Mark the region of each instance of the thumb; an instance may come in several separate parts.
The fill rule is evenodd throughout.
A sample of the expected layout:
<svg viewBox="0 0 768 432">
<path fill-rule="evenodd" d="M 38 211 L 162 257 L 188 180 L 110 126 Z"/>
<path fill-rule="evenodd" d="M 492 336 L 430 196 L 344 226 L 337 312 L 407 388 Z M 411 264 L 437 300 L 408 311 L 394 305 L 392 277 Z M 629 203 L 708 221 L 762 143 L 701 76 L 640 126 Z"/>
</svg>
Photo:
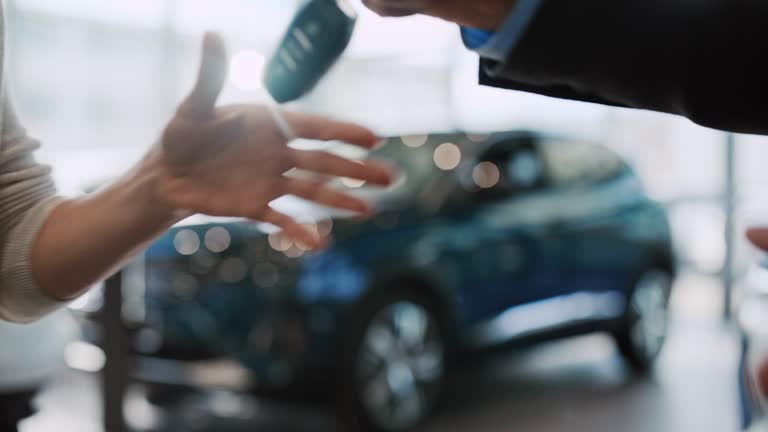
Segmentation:
<svg viewBox="0 0 768 432">
<path fill-rule="evenodd" d="M 180 108 L 180 113 L 185 116 L 199 119 L 209 117 L 214 109 L 218 98 L 224 86 L 228 71 L 228 62 L 226 48 L 220 35 L 208 32 L 204 37 L 201 62 L 197 80 L 194 88 Z"/>
</svg>

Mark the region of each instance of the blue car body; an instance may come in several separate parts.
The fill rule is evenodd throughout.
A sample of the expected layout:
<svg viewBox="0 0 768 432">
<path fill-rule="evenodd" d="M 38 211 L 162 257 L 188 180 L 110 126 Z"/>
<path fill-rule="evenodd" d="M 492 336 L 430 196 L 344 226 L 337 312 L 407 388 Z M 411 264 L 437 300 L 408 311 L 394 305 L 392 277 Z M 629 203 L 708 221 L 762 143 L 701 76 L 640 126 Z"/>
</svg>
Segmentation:
<svg viewBox="0 0 768 432">
<path fill-rule="evenodd" d="M 332 231 L 333 243 L 327 250 L 310 254 L 277 233 L 268 234 L 258 225 L 242 222 L 213 222 L 174 227 L 146 253 L 147 306 L 149 321 L 163 336 L 163 346 L 152 355 L 171 356 L 192 352 L 235 356 L 252 371 L 258 383 L 271 388 L 286 387 L 320 377 L 335 377 L 343 346 L 360 304 L 377 292 L 396 288 L 417 291 L 434 300 L 455 352 L 466 352 L 519 340 L 612 329 L 625 314 L 633 277 L 646 263 L 655 262 L 673 272 L 674 264 L 669 224 L 664 209 L 646 195 L 636 173 L 615 154 L 602 146 L 531 132 L 509 132 L 479 138 L 461 133 L 390 139 L 373 157 L 391 160 L 403 169 L 405 179 L 391 191 L 357 188 L 377 204 L 377 213 L 367 222 L 340 217 L 310 220 L 321 231 Z"/>
</svg>

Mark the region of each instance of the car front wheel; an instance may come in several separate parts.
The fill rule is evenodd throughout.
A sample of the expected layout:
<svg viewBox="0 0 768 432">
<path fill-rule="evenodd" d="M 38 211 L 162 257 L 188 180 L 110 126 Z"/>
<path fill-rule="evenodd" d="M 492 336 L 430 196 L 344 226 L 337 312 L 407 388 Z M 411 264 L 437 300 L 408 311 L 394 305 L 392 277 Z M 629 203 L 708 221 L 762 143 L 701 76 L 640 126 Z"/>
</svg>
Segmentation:
<svg viewBox="0 0 768 432">
<path fill-rule="evenodd" d="M 668 271 L 660 269 L 650 269 L 640 274 L 635 280 L 628 299 L 624 317 L 619 331 L 616 335 L 617 345 L 622 355 L 634 369 L 640 372 L 647 372 L 652 366 L 654 361 L 661 351 L 666 341 L 669 323 L 669 300 L 672 283 L 672 277 Z"/>
<path fill-rule="evenodd" d="M 434 409 L 444 379 L 446 350 L 444 339 L 435 310 L 428 302 L 414 295 L 406 295 L 373 302 L 361 324 L 355 332 L 354 342 L 345 363 L 351 367 L 345 369 L 348 402 L 345 406 L 353 411 L 344 416 L 352 420 L 353 430 L 372 430 L 390 432 L 397 432 L 410 430 L 422 423 Z"/>
</svg>

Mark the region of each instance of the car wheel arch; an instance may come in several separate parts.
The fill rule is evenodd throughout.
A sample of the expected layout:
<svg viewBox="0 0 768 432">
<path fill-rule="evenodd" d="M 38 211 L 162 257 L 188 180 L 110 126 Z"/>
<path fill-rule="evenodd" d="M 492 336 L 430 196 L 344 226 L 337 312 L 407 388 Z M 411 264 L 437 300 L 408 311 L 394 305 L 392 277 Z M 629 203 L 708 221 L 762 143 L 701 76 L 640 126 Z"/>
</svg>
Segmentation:
<svg viewBox="0 0 768 432">
<path fill-rule="evenodd" d="M 356 303 L 353 307 L 349 319 L 350 323 L 357 318 L 357 314 L 366 309 L 366 305 L 378 297 L 380 293 L 397 287 L 397 289 L 406 289 L 411 290 L 421 296 L 435 308 L 440 325 L 446 334 L 445 339 L 450 348 L 454 348 L 458 340 L 456 328 L 459 318 L 459 314 L 457 305 L 446 288 L 441 288 L 440 284 L 427 276 L 415 273 L 402 273 L 374 279 L 365 294 Z"/>
<path fill-rule="evenodd" d="M 652 265 L 658 266 L 660 270 L 664 270 L 668 271 L 670 275 L 674 277 L 677 272 L 677 265 L 671 251 L 663 250 L 655 250 L 652 254 L 648 262 Z"/>
<path fill-rule="evenodd" d="M 451 328 L 455 323 L 456 313 L 453 311 L 447 289 L 442 291 L 440 286 L 426 277 L 411 273 L 402 273 L 376 279 L 368 286 L 370 287 L 361 298 L 352 305 L 346 317 L 342 342 L 339 346 L 338 367 L 335 377 L 339 384 L 336 402 L 337 415 L 350 430 L 370 430 L 370 414 L 362 414 L 366 411 L 360 409 L 358 391 L 354 381 L 350 381 L 350 371 L 354 371 L 354 361 L 361 338 L 366 332 L 366 326 L 362 325 L 374 318 L 383 305 L 392 305 L 401 302 L 410 302 L 424 307 L 427 312 L 431 312 L 439 330 L 443 351 L 443 367 L 451 368 L 453 357 L 451 353 L 456 347 L 456 332 Z M 439 395 L 433 402 L 439 403 Z"/>
<path fill-rule="evenodd" d="M 675 277 L 675 264 L 672 255 L 661 250 L 656 249 L 637 262 L 630 281 L 627 285 L 625 310 L 617 323 L 618 327 L 611 331 L 622 355 L 629 363 L 635 371 L 643 375 L 650 371 L 664 344 L 663 339 L 659 349 L 649 356 L 633 338 L 633 332 L 636 325 L 633 316 L 642 317 L 646 314 L 633 315 L 633 298 L 641 280 L 655 272 L 663 272 L 669 278 L 666 283 L 666 297 L 663 298 L 664 306 L 660 306 L 668 311 L 671 296 Z M 664 330 L 664 339 L 666 339 L 668 330 Z"/>
</svg>

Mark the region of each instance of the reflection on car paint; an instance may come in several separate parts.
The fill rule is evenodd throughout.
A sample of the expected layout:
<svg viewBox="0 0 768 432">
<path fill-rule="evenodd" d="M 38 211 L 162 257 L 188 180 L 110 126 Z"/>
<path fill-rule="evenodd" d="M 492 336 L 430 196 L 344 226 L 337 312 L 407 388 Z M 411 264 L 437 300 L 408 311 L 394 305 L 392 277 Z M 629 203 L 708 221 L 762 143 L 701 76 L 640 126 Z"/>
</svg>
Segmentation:
<svg viewBox="0 0 768 432">
<path fill-rule="evenodd" d="M 476 347 L 481 347 L 498 344 L 517 338 L 532 334 L 553 330 L 566 326 L 594 320 L 612 319 L 620 317 L 624 311 L 625 301 L 621 294 L 614 292 L 592 293 L 586 291 L 573 294 L 556 297 L 510 308 L 490 321 L 478 324 L 470 333 L 469 343 Z"/>
</svg>

